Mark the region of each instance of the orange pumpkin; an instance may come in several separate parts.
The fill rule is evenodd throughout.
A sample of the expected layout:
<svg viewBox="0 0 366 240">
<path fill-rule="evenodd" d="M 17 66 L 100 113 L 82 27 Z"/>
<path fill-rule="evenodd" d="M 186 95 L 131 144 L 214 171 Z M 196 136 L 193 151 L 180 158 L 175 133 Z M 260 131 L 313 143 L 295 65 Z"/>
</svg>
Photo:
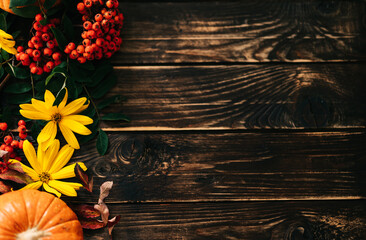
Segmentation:
<svg viewBox="0 0 366 240">
<path fill-rule="evenodd" d="M 77 218 L 76 214 L 60 199 L 48 193 L 30 189 L 26 189 L 7 193 L 0 196 L 0 239 L 3 240 L 73 240 L 79 240 L 83 239 L 83 234 L 81 225 Z"/>
<path fill-rule="evenodd" d="M 14 14 L 14 12 L 9 8 L 10 2 L 10 0 L 0 0 L 0 8 L 10 13 Z M 56 6 L 60 4 L 62 0 L 57 0 L 54 6 Z M 42 3 L 40 4 L 42 4 L 46 1 L 44 0 L 39 1 Z"/>
</svg>

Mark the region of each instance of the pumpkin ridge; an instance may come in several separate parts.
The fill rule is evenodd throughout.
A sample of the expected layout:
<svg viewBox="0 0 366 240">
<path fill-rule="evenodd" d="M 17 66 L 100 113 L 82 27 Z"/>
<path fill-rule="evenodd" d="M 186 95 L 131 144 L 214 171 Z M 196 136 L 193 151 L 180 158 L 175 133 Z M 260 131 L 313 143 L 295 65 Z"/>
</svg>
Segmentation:
<svg viewBox="0 0 366 240">
<path fill-rule="evenodd" d="M 74 226 L 73 223 L 77 224 L 75 225 L 80 225 L 81 227 L 81 225 L 78 219 L 73 219 L 75 220 L 68 220 L 70 221 L 60 223 L 51 227 L 44 231 L 46 231 L 52 233 L 52 235 L 53 237 L 58 234 L 62 234 L 65 232 L 55 233 L 51 231 L 53 231 L 58 228 L 62 227 L 62 225 L 72 225 L 69 227 L 73 227 Z M 72 239 L 67 239 L 70 240 Z"/>
<path fill-rule="evenodd" d="M 37 229 L 39 226 L 42 230 L 44 227 L 44 226 L 47 222 L 44 224 L 41 225 L 43 226 L 40 226 L 43 221 L 45 217 L 46 215 L 47 217 L 47 211 L 48 213 L 51 208 L 49 207 L 59 198 L 53 198 L 51 202 L 50 202 L 46 208 L 44 208 L 45 210 L 42 215 L 42 217 L 38 220 Z"/>
<path fill-rule="evenodd" d="M 13 223 L 14 221 L 15 223 L 19 222 L 13 217 L 14 216 L 10 213 L 5 209 L 5 212 L 4 209 L 2 212 L 1 210 L 1 214 L 6 218 L 4 219 L 11 219 Z M 22 227 L 18 224 L 17 224 L 14 226 L 14 225 L 10 227 L 14 227 L 16 228 L 16 231 L 21 232 L 22 230 L 23 229 L 19 229 Z M 14 207 L 10 201 L 9 205 L 10 204 Z M 1 216 L 0 218 L 1 220 Z M 2 228 L 4 228 L 3 226 Z M 7 228 L 6 230 L 8 230 Z M 14 233 L 14 230 L 13 231 Z"/>
<path fill-rule="evenodd" d="M 22 195 L 21 199 L 23 203 L 23 205 L 22 203 L 23 209 L 21 211 L 25 213 L 23 214 L 26 214 L 25 220 L 26 218 L 28 221 L 26 224 L 27 225 L 29 225 L 30 221 L 29 223 L 29 216 L 27 209 L 27 205 L 25 201 L 25 195 L 23 191 L 21 191 Z"/>
</svg>

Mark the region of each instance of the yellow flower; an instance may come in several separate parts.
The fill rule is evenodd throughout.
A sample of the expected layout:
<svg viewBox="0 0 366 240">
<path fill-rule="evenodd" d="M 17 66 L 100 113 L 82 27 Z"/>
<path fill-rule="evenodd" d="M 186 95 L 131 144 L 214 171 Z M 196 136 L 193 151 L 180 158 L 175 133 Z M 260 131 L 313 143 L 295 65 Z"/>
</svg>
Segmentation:
<svg viewBox="0 0 366 240">
<path fill-rule="evenodd" d="M 23 144 L 23 150 L 26 157 L 32 168 L 31 168 L 16 160 L 11 159 L 11 162 L 18 162 L 21 164 L 23 171 L 29 175 L 33 180 L 34 182 L 27 185 L 22 189 L 39 189 L 42 185 L 45 191 L 55 194 L 59 197 L 63 194 L 69 196 L 77 196 L 76 190 L 83 186 L 79 183 L 67 182 L 59 181 L 59 179 L 71 178 L 75 176 L 74 170 L 75 164 L 79 164 L 83 171 L 87 169 L 83 162 L 78 162 L 64 167 L 68 162 L 73 154 L 74 149 L 68 145 L 63 146 L 60 151 L 60 142 L 56 138 L 45 152 L 41 147 L 38 147 L 37 154 L 31 143 L 27 139 Z"/>
<path fill-rule="evenodd" d="M 53 106 L 55 99 L 54 95 L 49 91 L 47 89 L 44 96 L 45 102 L 33 98 L 30 104 L 20 104 L 20 114 L 27 118 L 37 120 L 46 120 L 48 122 L 37 137 L 37 142 L 41 143 L 43 150 L 49 147 L 55 138 L 57 133 L 58 125 L 62 134 L 69 145 L 76 149 L 80 148 L 79 144 L 73 132 L 83 135 L 88 135 L 92 132 L 84 126 L 93 123 L 93 120 L 89 117 L 82 115 L 77 115 L 87 108 L 89 104 L 84 104 L 87 100 L 85 97 L 77 99 L 66 105 L 68 95 L 67 88 L 65 95 L 61 103 L 57 106 Z"/>
<path fill-rule="evenodd" d="M 0 29 L 0 48 L 1 48 L 7 52 L 15 55 L 16 53 L 17 55 L 17 51 L 14 47 L 15 45 L 15 41 L 13 40 L 13 36 Z"/>
</svg>

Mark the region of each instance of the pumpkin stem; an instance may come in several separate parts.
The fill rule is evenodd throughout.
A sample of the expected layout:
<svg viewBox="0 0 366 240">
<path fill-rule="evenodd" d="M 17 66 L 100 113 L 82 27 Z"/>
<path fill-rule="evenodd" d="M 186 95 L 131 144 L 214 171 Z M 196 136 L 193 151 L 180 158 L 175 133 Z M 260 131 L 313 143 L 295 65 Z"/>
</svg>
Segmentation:
<svg viewBox="0 0 366 240">
<path fill-rule="evenodd" d="M 48 231 L 38 230 L 35 226 L 34 228 L 28 229 L 25 231 L 18 234 L 17 233 L 16 240 L 40 240 L 41 238 L 51 236 L 51 233 L 47 232 Z"/>
</svg>

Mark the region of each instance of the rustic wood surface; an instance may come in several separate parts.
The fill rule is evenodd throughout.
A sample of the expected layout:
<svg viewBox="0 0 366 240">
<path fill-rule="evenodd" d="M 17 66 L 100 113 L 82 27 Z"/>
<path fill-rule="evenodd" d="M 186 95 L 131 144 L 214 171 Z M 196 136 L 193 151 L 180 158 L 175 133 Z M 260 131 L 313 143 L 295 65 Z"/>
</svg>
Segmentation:
<svg viewBox="0 0 366 240">
<path fill-rule="evenodd" d="M 99 185 L 104 181 L 113 180 L 114 186 L 106 200 L 112 216 L 120 214 L 123 218 L 113 231 L 114 239 L 247 239 L 251 240 L 302 239 L 366 239 L 366 165 L 365 161 L 366 69 L 366 2 L 354 0 L 344 1 L 326 1 L 284 0 L 246 1 L 120 1 L 120 7 L 126 18 L 123 34 L 123 47 L 113 60 L 119 81 L 109 95 L 122 95 L 127 99 L 106 109 L 103 113 L 122 112 L 131 118 L 131 122 L 104 122 L 103 126 L 111 139 L 108 153 L 104 156 L 97 155 L 94 141 L 83 146 L 73 159 L 84 161 L 95 176 L 94 193 L 81 191 L 78 198 L 67 199 L 74 203 L 83 202 L 96 203 Z M 106 239 L 108 234 L 105 230 L 84 232 L 86 239 Z"/>
</svg>

